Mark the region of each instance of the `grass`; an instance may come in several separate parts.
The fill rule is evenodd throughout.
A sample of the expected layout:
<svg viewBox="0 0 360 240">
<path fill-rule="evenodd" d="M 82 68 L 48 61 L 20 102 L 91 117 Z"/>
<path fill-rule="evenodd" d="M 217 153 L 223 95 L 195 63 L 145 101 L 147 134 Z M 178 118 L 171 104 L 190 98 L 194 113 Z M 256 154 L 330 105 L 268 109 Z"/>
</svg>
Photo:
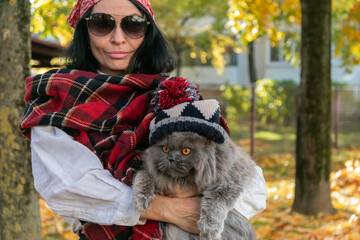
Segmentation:
<svg viewBox="0 0 360 240">
<path fill-rule="evenodd" d="M 338 143 L 340 147 L 348 147 L 352 146 L 359 147 L 360 145 L 360 123 L 359 121 L 358 126 L 354 126 L 356 127 L 346 129 L 345 127 L 341 128 L 340 127 L 340 132 L 338 136 Z M 333 138 L 334 140 L 334 135 Z"/>
<path fill-rule="evenodd" d="M 287 126 L 271 124 L 266 124 L 256 123 L 255 144 L 255 157 L 260 158 L 265 155 L 270 156 L 274 154 L 291 153 L 292 155 L 295 151 L 296 131 L 296 126 Z M 245 150 L 249 152 L 250 144 L 250 121 L 228 121 L 228 125 L 233 140 L 238 142 Z M 353 124 L 351 128 L 344 126 L 340 128 L 338 136 L 338 144 L 339 148 L 360 147 L 360 124 L 357 126 Z M 331 139 L 335 139 L 333 135 Z"/>
</svg>

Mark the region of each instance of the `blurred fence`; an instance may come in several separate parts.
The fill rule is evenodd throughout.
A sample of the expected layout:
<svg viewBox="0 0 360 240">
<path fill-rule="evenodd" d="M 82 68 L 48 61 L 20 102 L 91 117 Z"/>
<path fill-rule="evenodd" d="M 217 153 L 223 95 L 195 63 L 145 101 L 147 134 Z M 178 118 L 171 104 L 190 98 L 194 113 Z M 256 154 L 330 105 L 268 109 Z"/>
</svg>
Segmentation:
<svg viewBox="0 0 360 240">
<path fill-rule="evenodd" d="M 358 86 L 356 87 L 347 87 L 337 88 L 333 89 L 332 114 L 333 141 L 335 147 L 347 147 L 351 146 L 360 147 L 360 87 Z"/>
<path fill-rule="evenodd" d="M 355 86 L 349 87 L 334 87 L 332 91 L 332 137 L 333 147 L 338 148 L 360 147 L 360 87 Z M 264 119 L 258 111 L 256 115 L 255 155 L 259 156 L 268 153 L 294 153 L 295 149 L 296 131 L 296 106 L 294 105 L 290 112 L 286 122 L 270 121 L 261 121 Z M 250 141 L 250 110 L 235 120 L 228 120 L 230 129 L 232 133 L 232 138 L 238 141 L 241 146 L 249 147 Z M 222 108 L 222 113 L 226 116 L 224 109 L 229 106 L 229 101 L 224 98 L 222 93 L 217 86 L 201 86 L 200 90 L 204 98 L 216 98 L 221 102 Z M 296 91 L 297 87 L 289 87 L 288 92 L 293 94 L 287 101 L 295 102 L 296 96 Z M 259 99 L 261 96 L 257 96 Z"/>
</svg>

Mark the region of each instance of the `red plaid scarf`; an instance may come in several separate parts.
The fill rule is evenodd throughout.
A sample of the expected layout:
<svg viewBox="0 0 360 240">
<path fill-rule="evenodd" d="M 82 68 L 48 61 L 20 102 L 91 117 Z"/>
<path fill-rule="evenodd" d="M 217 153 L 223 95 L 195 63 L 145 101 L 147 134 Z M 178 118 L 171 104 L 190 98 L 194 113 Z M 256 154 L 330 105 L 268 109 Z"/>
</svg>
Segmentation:
<svg viewBox="0 0 360 240">
<path fill-rule="evenodd" d="M 135 151 L 148 146 L 148 126 L 154 115 L 150 102 L 153 92 L 161 81 L 167 78 L 158 75 L 130 74 L 123 77 L 112 77 L 95 73 L 68 69 L 56 69 L 41 75 L 26 78 L 26 88 L 25 99 L 27 103 L 20 128 L 23 134 L 30 140 L 30 127 L 41 126 L 54 126 L 63 130 L 87 147 L 99 157 L 105 169 L 109 170 L 115 177 L 127 185 L 131 185 L 133 171 L 139 164 L 139 156 Z M 85 235 L 92 240 L 128 239 L 132 234 L 134 239 L 148 239 L 161 238 L 161 233 L 158 222 L 149 221 L 144 225 L 131 228 L 122 226 L 102 226 L 95 224 L 85 224 Z"/>
</svg>

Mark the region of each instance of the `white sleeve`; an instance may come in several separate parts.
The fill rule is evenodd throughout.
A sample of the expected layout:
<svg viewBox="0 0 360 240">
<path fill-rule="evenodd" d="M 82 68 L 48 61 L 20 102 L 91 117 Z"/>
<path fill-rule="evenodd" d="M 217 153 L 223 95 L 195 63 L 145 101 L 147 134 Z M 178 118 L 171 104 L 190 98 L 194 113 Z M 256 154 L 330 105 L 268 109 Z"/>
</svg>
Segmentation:
<svg viewBox="0 0 360 240">
<path fill-rule="evenodd" d="M 132 192 L 131 188 L 114 178 L 109 171 L 105 170 L 96 155 L 83 145 L 74 140 L 68 135 L 60 129 L 53 127 L 33 127 L 31 134 L 31 142 L 32 164 L 35 186 L 36 189 L 45 200 L 50 208 L 56 213 L 64 218 L 72 227 L 73 232 L 79 231 L 82 227 L 78 219 L 104 225 L 109 225 L 113 224 L 120 225 L 132 226 L 137 224 L 141 214 L 135 210 L 131 202 Z"/>
<path fill-rule="evenodd" d="M 258 166 L 256 166 L 256 175 L 252 178 L 250 183 L 244 190 L 240 197 L 235 204 L 234 208 L 234 212 L 243 216 L 248 220 L 255 216 L 261 212 L 266 208 L 266 204 L 267 194 L 268 194 L 265 180 L 263 176 L 262 169 Z"/>
</svg>

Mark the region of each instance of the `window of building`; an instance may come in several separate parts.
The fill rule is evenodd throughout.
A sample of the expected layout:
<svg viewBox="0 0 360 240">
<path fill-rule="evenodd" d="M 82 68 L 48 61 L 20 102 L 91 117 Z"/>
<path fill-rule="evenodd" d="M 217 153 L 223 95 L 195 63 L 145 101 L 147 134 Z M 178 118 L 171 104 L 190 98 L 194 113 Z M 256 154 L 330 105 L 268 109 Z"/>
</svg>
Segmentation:
<svg viewBox="0 0 360 240">
<path fill-rule="evenodd" d="M 290 62 L 285 59 L 284 50 L 284 46 L 285 42 L 283 41 L 279 42 L 279 44 L 275 46 L 271 46 L 270 42 L 269 40 L 270 54 L 270 63 L 288 63 Z"/>
<path fill-rule="evenodd" d="M 287 39 L 280 41 L 277 45 L 273 46 L 271 45 L 270 40 L 267 40 L 268 58 L 268 64 L 284 65 L 295 65 L 299 64 L 299 49 L 298 43 L 294 42 L 294 40 L 292 39 Z"/>
</svg>

